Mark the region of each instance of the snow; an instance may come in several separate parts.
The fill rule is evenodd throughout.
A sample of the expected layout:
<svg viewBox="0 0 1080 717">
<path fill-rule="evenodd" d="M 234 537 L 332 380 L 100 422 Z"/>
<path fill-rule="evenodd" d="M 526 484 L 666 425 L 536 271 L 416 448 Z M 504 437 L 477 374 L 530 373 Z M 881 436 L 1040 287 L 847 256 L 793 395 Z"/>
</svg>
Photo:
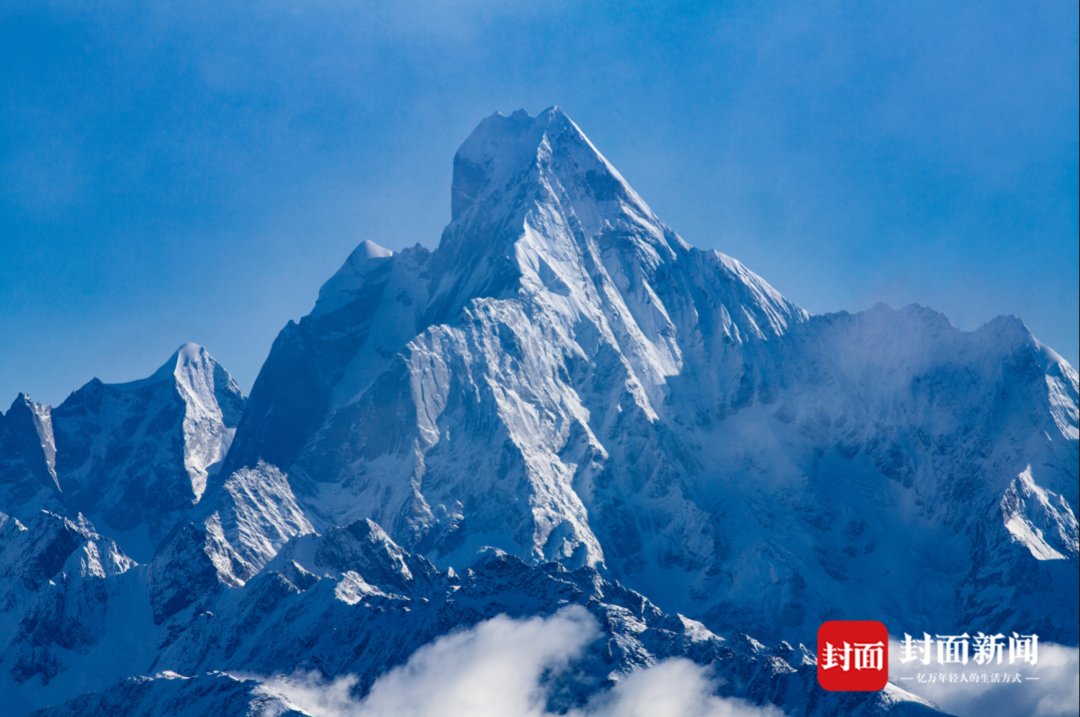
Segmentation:
<svg viewBox="0 0 1080 717">
<path fill-rule="evenodd" d="M 186 406 L 183 422 L 185 444 L 184 465 L 191 479 L 195 502 L 199 501 L 204 493 L 209 472 L 224 459 L 234 436 L 238 416 L 234 407 L 226 404 L 224 413 L 218 398 L 223 394 L 239 397 L 241 393 L 235 381 L 222 370 L 204 348 L 194 343 L 186 343 L 177 352 L 174 376 L 176 388 Z"/>
<path fill-rule="evenodd" d="M 0 464 L 9 462 L 13 454 L 22 460 L 4 473 L 37 474 L 36 483 L 46 483 L 35 498 L 4 506 L 25 516 L 40 508 L 87 516 L 103 533 L 123 542 L 133 556 L 146 561 L 180 516 L 201 500 L 208 481 L 228 451 L 245 400 L 234 380 L 200 345 L 185 344 L 147 378 L 120 384 L 105 384 L 95 378 L 54 409 L 24 399 L 13 406 L 0 429 L 0 444 L 14 443 L 12 449 L 0 449 Z M 3 438 L 5 427 L 10 438 Z"/>
<path fill-rule="evenodd" d="M 933 711 L 896 687 L 879 695 L 820 701 L 807 648 L 822 619 L 872 614 L 895 630 L 1022 629 L 1071 645 L 1077 638 L 1077 372 L 1011 316 L 966 333 L 924 306 L 811 316 L 742 264 L 721 252 L 696 249 L 665 225 L 565 114 L 553 107 L 537 116 L 496 114 L 483 121 L 455 156 L 451 221 L 434 251 L 417 246 L 396 253 L 365 240 L 323 286 L 311 314 L 283 328 L 247 401 L 226 371 L 199 345 L 186 344 L 148 378 L 126 384 L 89 383 L 53 410 L 21 397 L 0 420 L 0 511 L 0 609 L 0 687 L 18 696 L 20 710 L 101 690 L 54 712 L 285 709 L 256 688 L 265 676 L 319 667 L 329 679 L 356 674 L 358 692 L 438 636 L 498 615 L 545 616 L 561 605 L 583 605 L 599 619 L 605 647 L 587 651 L 576 680 L 555 693 L 577 703 L 634 671 L 676 655 L 716 665 L 732 695 L 812 714 L 885 714 L 894 708 Z"/>
<path fill-rule="evenodd" d="M 370 274 L 388 264 L 387 260 L 393 256 L 393 252 L 368 240 L 364 240 L 350 255 L 339 271 L 325 283 L 320 291 L 313 314 L 318 315 L 331 313 L 345 306 L 356 298 L 356 294 L 364 287 Z"/>
<path fill-rule="evenodd" d="M 359 271 L 351 258 L 320 295 L 329 298 L 348 275 L 350 303 L 331 317 L 318 309 L 301 323 L 303 351 L 284 354 L 279 364 L 310 366 L 321 377 L 307 395 L 328 395 L 318 416 L 290 423 L 289 413 L 274 413 L 275 428 L 303 445 L 280 464 L 317 529 L 372 517 L 403 545 L 420 549 L 441 566 L 463 569 L 485 545 L 529 559 L 598 567 L 716 630 L 745 629 L 771 639 L 810 640 L 819 621 L 838 609 L 861 610 L 858 585 L 877 585 L 871 607 L 897 624 L 914 624 L 934 610 L 952 625 L 994 612 L 989 602 L 956 598 L 981 591 L 980 577 L 1019 530 L 1040 555 L 1076 555 L 1076 373 L 1040 346 L 1020 320 L 1005 316 L 974 332 L 961 332 L 940 313 L 918 306 L 812 317 L 735 259 L 720 252 L 696 250 L 665 226 L 566 116 L 554 108 L 537 116 L 496 114 L 481 123 L 455 156 L 452 220 L 435 252 L 416 252 L 408 262 L 365 245 Z M 1027 464 L 1050 464 L 1035 485 L 1044 497 L 1024 500 L 1022 520 L 998 506 L 1016 473 Z M 1045 615 L 1039 587 L 1023 586 L 1015 608 L 1054 634 L 1071 635 L 1074 615 Z M 290 378 L 268 369 L 257 403 L 274 407 Z"/>
<path fill-rule="evenodd" d="M 1050 540 L 1075 557 L 1077 549 L 1074 537 L 1077 533 L 1077 520 L 1067 503 L 1058 496 L 1054 496 L 1035 482 L 1030 464 L 1017 476 L 1000 502 L 1006 528 L 1015 541 L 1026 547 L 1036 560 L 1067 560 L 1067 556 L 1051 545 Z M 1036 521 L 1041 522 L 1045 528 L 1036 526 Z"/>
</svg>

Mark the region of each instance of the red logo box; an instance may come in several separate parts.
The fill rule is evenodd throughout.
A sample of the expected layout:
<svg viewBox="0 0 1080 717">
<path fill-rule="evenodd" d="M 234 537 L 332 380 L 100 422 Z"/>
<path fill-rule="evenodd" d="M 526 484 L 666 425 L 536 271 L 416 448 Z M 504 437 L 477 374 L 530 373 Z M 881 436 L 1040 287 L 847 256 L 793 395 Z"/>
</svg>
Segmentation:
<svg viewBox="0 0 1080 717">
<path fill-rule="evenodd" d="M 817 674 L 820 687 L 830 691 L 878 691 L 884 688 L 888 680 L 888 631 L 883 623 L 876 621 L 827 621 L 820 626 L 817 636 Z"/>
</svg>

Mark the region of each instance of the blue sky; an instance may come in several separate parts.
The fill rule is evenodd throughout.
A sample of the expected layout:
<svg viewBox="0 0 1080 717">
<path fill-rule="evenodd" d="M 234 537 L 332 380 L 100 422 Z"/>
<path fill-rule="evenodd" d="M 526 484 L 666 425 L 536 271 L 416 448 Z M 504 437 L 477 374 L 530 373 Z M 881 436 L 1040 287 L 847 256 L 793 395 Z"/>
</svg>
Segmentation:
<svg viewBox="0 0 1080 717">
<path fill-rule="evenodd" d="M 476 123 L 491 112 L 563 106 L 663 219 L 694 245 L 718 248 L 741 259 L 794 301 L 815 312 L 917 302 L 940 309 L 964 329 L 1006 312 L 1022 317 L 1037 335 L 1076 365 L 1078 337 L 1077 3 L 1069 2 L 742 3 L 554 2 L 511 5 L 476 1 L 415 3 L 267 2 L 179 3 L 5 3 L 0 10 L 0 339 L 0 404 L 22 390 L 53 404 L 93 376 L 112 382 L 146 376 L 185 340 L 203 342 L 248 390 L 279 328 L 310 310 L 319 286 L 363 238 L 396 248 L 417 243 L 434 246 L 448 217 L 451 155 Z"/>
</svg>

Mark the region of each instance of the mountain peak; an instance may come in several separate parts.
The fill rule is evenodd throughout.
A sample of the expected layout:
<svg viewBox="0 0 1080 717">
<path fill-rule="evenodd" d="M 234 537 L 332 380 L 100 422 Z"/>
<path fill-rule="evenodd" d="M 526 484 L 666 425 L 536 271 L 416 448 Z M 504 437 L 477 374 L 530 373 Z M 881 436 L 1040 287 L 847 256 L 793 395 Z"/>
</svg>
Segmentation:
<svg viewBox="0 0 1080 717">
<path fill-rule="evenodd" d="M 393 251 L 369 240 L 364 240 L 349 256 L 341 267 L 320 289 L 313 314 L 320 315 L 331 313 L 353 300 L 367 282 L 367 277 L 381 267 L 385 267 L 394 254 Z"/>
<path fill-rule="evenodd" d="M 532 155 L 538 147 L 543 136 L 547 131 L 573 129 L 584 139 L 584 135 L 563 111 L 554 106 L 539 113 L 534 117 L 521 108 L 507 115 L 497 111 L 481 121 L 459 149 L 457 155 L 464 159 L 475 162 L 506 159 L 512 153 Z"/>
<path fill-rule="evenodd" d="M 27 463 L 43 484 L 63 501 L 62 509 L 72 514 L 82 513 L 106 530 L 122 532 L 136 531 L 126 547 L 140 559 L 148 558 L 177 517 L 201 499 L 210 475 L 214 474 L 229 447 L 244 404 L 242 392 L 228 373 L 199 344 L 187 343 L 177 348 L 165 363 L 147 377 L 126 383 L 106 384 L 95 377 L 54 409 L 17 401 L 18 422 L 5 420 L 16 449 L 28 456 Z M 5 447 L 0 436 L 0 465 Z"/>
<path fill-rule="evenodd" d="M 507 115 L 497 112 L 483 120 L 463 143 L 455 155 L 451 198 L 452 218 L 457 220 L 479 201 L 514 193 L 515 185 L 531 175 L 539 178 L 540 167 L 556 174 L 571 173 L 586 173 L 601 174 L 614 179 L 618 189 L 640 201 L 618 173 L 607 161 L 569 116 L 555 105 L 532 117 L 522 109 Z"/>
<path fill-rule="evenodd" d="M 188 371 L 204 366 L 213 366 L 219 364 L 205 347 L 195 342 L 186 342 L 176 349 L 159 371 L 167 371 L 174 376 L 178 376 Z"/>
<path fill-rule="evenodd" d="M 217 363 L 202 345 L 192 342 L 186 342 L 180 346 L 150 375 L 145 378 L 123 383 L 117 385 L 135 388 L 152 383 L 158 383 L 165 380 L 173 380 L 176 376 L 204 362 Z"/>
<path fill-rule="evenodd" d="M 9 419 L 14 419 L 31 418 L 37 422 L 47 421 L 51 411 L 51 407 L 47 405 L 38 403 L 34 401 L 24 392 L 20 392 L 10 406 L 7 413 L 1 415 L 5 415 Z"/>
<path fill-rule="evenodd" d="M 209 355 L 204 346 L 194 342 L 186 342 L 178 348 L 174 354 L 178 362 L 182 362 L 187 363 L 199 360 Z"/>
<path fill-rule="evenodd" d="M 178 348 L 166 363 L 155 373 L 155 377 L 167 371 L 181 395 L 188 402 L 199 402 L 211 405 L 218 403 L 223 397 L 228 396 L 229 403 L 242 402 L 242 394 L 234 379 L 209 352 L 205 347 L 193 342 L 187 342 Z M 235 420 L 239 418 L 239 409 L 237 405 Z"/>
<path fill-rule="evenodd" d="M 0 431 L 6 431 L 18 446 L 26 466 L 35 474 L 42 484 L 51 489 L 59 490 L 55 467 L 55 444 L 52 425 L 51 407 L 33 401 L 27 394 L 20 392 L 6 414 L 0 414 L 0 420 L 5 424 Z M 0 449 L 3 449 L 3 438 L 0 436 Z"/>
<path fill-rule="evenodd" d="M 43 404 L 39 404 L 32 399 L 29 395 L 24 392 L 19 392 L 8 409 L 8 414 L 15 411 L 29 410 L 33 412 L 42 409 L 48 409 Z"/>
</svg>

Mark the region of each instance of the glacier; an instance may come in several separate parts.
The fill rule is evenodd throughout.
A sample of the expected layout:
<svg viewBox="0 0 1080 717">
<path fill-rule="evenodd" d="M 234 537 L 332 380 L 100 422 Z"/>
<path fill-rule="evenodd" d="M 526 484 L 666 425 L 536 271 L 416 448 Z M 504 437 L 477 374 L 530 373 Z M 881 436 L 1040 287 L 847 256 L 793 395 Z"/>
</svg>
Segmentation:
<svg viewBox="0 0 1080 717">
<path fill-rule="evenodd" d="M 935 714 L 933 706 L 895 686 L 871 695 L 823 693 L 815 684 L 812 644 L 818 624 L 827 619 L 882 619 L 892 632 L 1018 629 L 1070 647 L 1078 644 L 1078 373 L 1012 316 L 963 332 L 937 312 L 920 306 L 812 316 L 731 256 L 694 247 L 663 223 L 566 114 L 554 107 L 535 116 L 495 114 L 482 122 L 454 156 L 450 222 L 434 251 L 418 245 L 396 252 L 364 240 L 320 290 L 312 311 L 280 332 L 248 397 L 204 348 L 187 343 L 147 379 L 113 386 L 94 380 L 53 409 L 21 395 L 0 419 L 0 687 L 20 714 L 185 714 L 187 708 L 226 714 L 285 714 L 289 708 L 260 687 L 264 677 L 314 669 L 329 678 L 355 674 L 358 696 L 426 643 L 500 615 L 549 617 L 567 605 L 581 605 L 599 622 L 600 634 L 562 679 L 549 708 L 569 710 L 661 659 L 685 657 L 720 674 L 723 695 L 810 715 Z"/>
</svg>

